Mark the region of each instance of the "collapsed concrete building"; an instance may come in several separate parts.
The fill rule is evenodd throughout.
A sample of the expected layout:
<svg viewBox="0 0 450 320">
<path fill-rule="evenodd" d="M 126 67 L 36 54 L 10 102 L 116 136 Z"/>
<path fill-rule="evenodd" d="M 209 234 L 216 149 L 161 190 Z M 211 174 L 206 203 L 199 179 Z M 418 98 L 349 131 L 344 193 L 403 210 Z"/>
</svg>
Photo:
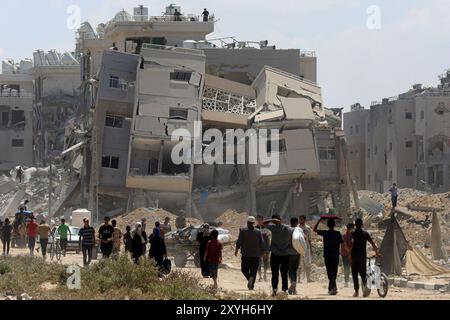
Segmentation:
<svg viewBox="0 0 450 320">
<path fill-rule="evenodd" d="M 33 63 L 29 60 L 23 60 L 19 63 L 16 63 L 12 60 L 5 60 L 2 64 L 2 74 L 0 74 L 0 144 L 3 150 L 0 154 L 0 171 L 7 172 L 19 165 L 26 166 L 30 166 L 34 164 L 33 151 L 34 142 L 33 137 L 33 124 L 32 120 L 33 108 L 33 79 L 29 72 Z"/>
<path fill-rule="evenodd" d="M 148 16 L 148 10 L 142 7 L 136 8 L 134 17 L 123 10 L 106 24 L 99 25 L 96 32 L 87 22 L 80 28 L 77 43 L 77 56 L 81 63 L 81 109 L 90 111 L 91 117 L 83 122 L 90 128 L 89 133 L 73 142 L 71 152 L 82 157 L 85 169 L 82 173 L 82 196 L 96 216 L 120 214 L 138 207 L 162 207 L 175 212 L 183 210 L 187 213 L 204 219 L 211 218 L 229 208 L 254 213 L 268 214 L 278 212 L 286 215 L 324 211 L 326 206 L 324 198 L 330 194 L 335 206 L 345 214 L 349 212 L 350 201 L 340 116 L 324 107 L 320 88 L 317 84 L 316 58 L 314 53 L 297 50 L 279 50 L 263 41 L 255 44 L 233 40 L 206 41 L 206 36 L 214 31 L 214 16 L 205 21 L 193 15 L 183 15 L 181 21 L 175 19 L 171 5 L 163 17 Z M 195 136 L 195 124 L 201 122 L 201 135 L 209 129 L 215 129 L 225 135 L 227 129 L 258 130 L 275 128 L 281 131 L 279 144 L 280 150 L 268 150 L 281 156 L 279 174 L 264 176 L 259 165 L 239 164 L 173 164 L 171 154 L 178 141 L 172 141 L 172 132 L 185 129 L 190 139 Z M 211 141 L 202 141 L 202 149 L 206 149 Z M 245 151 L 247 155 L 251 146 L 247 141 Z M 232 150 L 233 155 L 237 157 L 240 150 Z"/>
<path fill-rule="evenodd" d="M 34 80 L 34 131 L 33 133 L 35 138 L 34 155 L 36 164 L 45 165 L 50 158 L 58 157 L 65 148 L 65 132 L 70 120 L 80 116 L 79 110 L 80 78 L 80 67 L 79 63 L 70 52 L 62 54 L 55 50 L 51 50 L 46 53 L 41 50 L 37 50 L 34 54 L 34 65 L 30 72 Z"/>
<path fill-rule="evenodd" d="M 381 102 L 374 102 L 368 110 L 358 104 L 352 106 L 352 110 L 344 115 L 344 127 L 349 146 L 349 165 L 352 178 L 360 189 L 375 191 L 382 193 L 386 191 L 392 183 L 397 183 L 400 188 L 412 188 L 437 193 L 441 193 L 450 190 L 450 133 L 449 129 L 450 117 L 450 72 L 446 72 L 440 79 L 440 85 L 434 88 L 424 88 L 420 84 L 414 85 L 412 89 L 396 97 L 385 99 Z"/>
<path fill-rule="evenodd" d="M 140 206 L 160 206 L 176 212 L 181 209 L 192 215 L 207 218 L 230 208 L 253 213 L 305 213 L 325 210 L 324 197 L 330 194 L 336 206 L 348 211 L 349 200 L 339 114 L 323 107 L 320 89 L 317 85 L 317 59 L 314 52 L 304 52 L 297 49 L 281 50 L 264 42 L 244 42 L 229 38 L 207 41 L 206 37 L 214 32 L 215 16 L 203 17 L 188 14 L 175 17 L 174 10 L 182 12 L 180 7 L 170 5 L 163 16 L 149 16 L 147 7 L 138 6 L 132 16 L 122 9 L 109 23 L 99 25 L 95 31 L 89 23 L 83 23 L 79 30 L 74 54 L 36 50 L 33 61 L 25 60 L 19 66 L 11 62 L 4 66 L 4 75 L 0 76 L 1 90 L 0 100 L 2 140 L 3 144 L 15 149 L 0 158 L 0 169 L 8 171 L 16 165 L 28 166 L 55 163 L 65 168 L 62 180 L 50 186 L 49 213 L 58 216 L 76 207 L 88 207 L 98 215 L 117 215 Z M 177 141 L 172 141 L 172 132 L 185 129 L 194 137 L 196 123 L 201 123 L 201 134 L 212 128 L 225 134 L 227 129 L 256 130 L 275 128 L 281 130 L 280 151 L 272 150 L 270 140 L 266 145 L 270 153 L 280 153 L 281 170 L 274 176 L 262 174 L 261 166 L 244 164 L 189 164 L 175 165 L 170 158 Z M 238 157 L 240 150 L 225 151 Z M 251 146 L 247 143 L 245 151 L 247 157 Z M 201 148 L 209 148 L 206 140 Z"/>
</svg>

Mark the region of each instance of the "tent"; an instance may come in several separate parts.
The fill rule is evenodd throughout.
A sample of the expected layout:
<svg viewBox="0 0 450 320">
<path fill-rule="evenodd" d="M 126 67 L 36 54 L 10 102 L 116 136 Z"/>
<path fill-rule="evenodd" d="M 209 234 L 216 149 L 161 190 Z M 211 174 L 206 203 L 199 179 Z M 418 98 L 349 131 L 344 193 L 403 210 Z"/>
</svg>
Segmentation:
<svg viewBox="0 0 450 320">
<path fill-rule="evenodd" d="M 402 273 L 402 261 L 409 247 L 408 242 L 397 220 L 393 214 L 388 223 L 387 229 L 385 235 L 381 245 L 380 250 L 382 257 L 382 266 L 381 268 L 382 272 L 388 275 L 394 274 L 400 276 Z"/>
<path fill-rule="evenodd" d="M 443 250 L 441 233 L 440 224 L 439 218 L 437 213 L 434 209 L 432 216 L 432 222 L 431 241 L 431 245 L 432 255 L 434 260 L 439 260 L 446 259 L 446 254 L 444 250 Z"/>
<path fill-rule="evenodd" d="M 393 214 L 388 223 L 386 233 L 381 245 L 380 250 L 382 255 L 381 268 L 382 272 L 388 275 L 402 275 L 402 262 L 406 255 L 406 271 L 408 275 L 412 274 L 416 274 L 428 276 L 443 274 L 450 274 L 450 269 L 438 265 L 432 262 L 419 250 L 410 246 L 397 220 Z"/>
</svg>

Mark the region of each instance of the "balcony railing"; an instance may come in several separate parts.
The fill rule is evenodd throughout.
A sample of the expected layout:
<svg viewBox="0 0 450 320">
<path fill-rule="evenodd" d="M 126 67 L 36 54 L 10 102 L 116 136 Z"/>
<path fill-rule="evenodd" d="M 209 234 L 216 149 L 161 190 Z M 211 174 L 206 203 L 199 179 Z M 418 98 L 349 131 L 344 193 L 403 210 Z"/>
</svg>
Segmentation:
<svg viewBox="0 0 450 320">
<path fill-rule="evenodd" d="M 144 43 L 142 46 L 143 49 L 165 50 L 170 51 L 174 51 L 179 53 L 183 53 L 202 56 L 203 55 L 204 55 L 203 51 L 195 49 L 184 48 L 180 47 L 168 46 L 152 44 Z"/>
<path fill-rule="evenodd" d="M 23 91 L 1 91 L 0 93 L 0 97 L 15 98 L 33 98 L 33 94 L 29 92 Z"/>
</svg>

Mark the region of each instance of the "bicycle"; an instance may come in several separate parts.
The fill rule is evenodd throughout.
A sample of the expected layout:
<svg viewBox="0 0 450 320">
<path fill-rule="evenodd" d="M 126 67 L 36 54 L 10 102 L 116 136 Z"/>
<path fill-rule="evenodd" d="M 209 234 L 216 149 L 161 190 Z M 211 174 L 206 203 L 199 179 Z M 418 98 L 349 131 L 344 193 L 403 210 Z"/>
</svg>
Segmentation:
<svg viewBox="0 0 450 320">
<path fill-rule="evenodd" d="M 367 275 L 367 284 L 365 290 L 365 296 L 369 296 L 372 290 L 377 289 L 378 294 L 381 298 L 385 298 L 387 296 L 389 289 L 389 285 L 388 278 L 385 274 L 381 272 L 381 264 L 377 263 L 376 256 L 367 258 L 368 262 Z"/>
<path fill-rule="evenodd" d="M 52 261 L 53 261 L 55 257 L 58 262 L 60 261 L 62 256 L 62 252 L 59 239 L 54 239 L 54 241 L 52 241 L 52 243 L 50 247 L 50 257 Z"/>
</svg>

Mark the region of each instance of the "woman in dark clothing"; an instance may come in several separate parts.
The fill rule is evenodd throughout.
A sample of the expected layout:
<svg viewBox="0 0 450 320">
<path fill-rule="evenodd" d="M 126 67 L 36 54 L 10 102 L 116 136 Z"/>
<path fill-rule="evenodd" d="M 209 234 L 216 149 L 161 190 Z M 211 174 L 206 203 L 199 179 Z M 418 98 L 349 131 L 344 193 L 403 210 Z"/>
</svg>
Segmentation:
<svg viewBox="0 0 450 320">
<path fill-rule="evenodd" d="M 164 257 L 167 256 L 167 251 L 164 239 L 161 235 L 161 231 L 159 227 L 159 223 L 157 223 L 152 235 L 150 237 L 150 243 L 151 245 L 149 255 L 150 258 L 154 259 L 158 267 L 161 268 L 163 265 L 164 261 Z"/>
<path fill-rule="evenodd" d="M 11 237 L 13 229 L 13 227 L 11 224 L 9 219 L 5 219 L 5 222 L 1 230 L 1 237 L 3 244 L 3 254 L 5 255 L 9 255 L 10 249 Z"/>
<path fill-rule="evenodd" d="M 144 253 L 144 249 L 145 241 L 142 235 L 142 225 L 139 223 L 137 223 L 136 226 L 131 235 L 132 237 L 132 245 L 131 243 L 132 251 L 132 257 L 135 263 L 137 264 L 140 258 L 141 257 L 142 257 Z"/>
<path fill-rule="evenodd" d="M 200 231 L 197 236 L 197 240 L 200 244 L 199 251 L 200 260 L 202 276 L 205 278 L 209 278 L 210 276 L 209 265 L 203 258 L 205 255 L 208 242 L 212 240 L 212 238 L 210 235 L 210 228 L 209 224 L 205 224 Z"/>
</svg>

